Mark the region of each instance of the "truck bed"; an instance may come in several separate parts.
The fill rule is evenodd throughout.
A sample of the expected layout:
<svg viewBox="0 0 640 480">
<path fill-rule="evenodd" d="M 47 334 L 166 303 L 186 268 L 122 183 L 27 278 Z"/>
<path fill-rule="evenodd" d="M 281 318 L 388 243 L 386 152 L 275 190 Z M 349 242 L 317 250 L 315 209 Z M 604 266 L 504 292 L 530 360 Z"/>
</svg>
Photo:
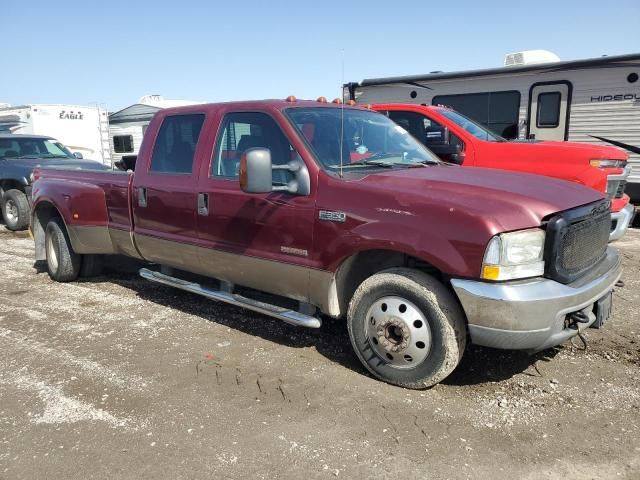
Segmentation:
<svg viewBox="0 0 640 480">
<path fill-rule="evenodd" d="M 99 253 L 111 253 L 136 254 L 131 239 L 132 221 L 130 209 L 130 192 L 133 175 L 120 171 L 99 171 L 71 169 L 56 167 L 43 167 L 35 170 L 32 197 L 40 199 L 46 198 L 59 207 L 65 206 L 60 212 L 69 230 L 73 240 L 83 243 L 82 234 L 91 235 L 91 244 L 99 231 L 103 250 L 110 246 L 110 252 L 104 251 Z M 79 244 L 79 253 L 84 249 Z"/>
</svg>

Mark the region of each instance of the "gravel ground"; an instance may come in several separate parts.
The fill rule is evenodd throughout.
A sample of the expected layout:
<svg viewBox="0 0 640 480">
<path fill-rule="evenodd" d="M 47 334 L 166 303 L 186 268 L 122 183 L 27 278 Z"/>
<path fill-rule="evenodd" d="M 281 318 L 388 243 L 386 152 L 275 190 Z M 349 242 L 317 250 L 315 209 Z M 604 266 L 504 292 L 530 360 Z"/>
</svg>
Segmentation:
<svg viewBox="0 0 640 480">
<path fill-rule="evenodd" d="M 632 230 L 616 245 L 624 255 L 626 285 L 615 292 L 614 315 L 604 331 L 589 330 L 586 353 L 569 344 L 536 356 L 470 347 L 457 371 L 443 383 L 425 392 L 404 390 L 371 379 L 352 354 L 344 322 L 329 321 L 318 331 L 302 330 L 265 317 L 143 281 L 129 265 L 112 262 L 106 275 L 97 279 L 69 284 L 54 284 L 34 261 L 32 239 L 0 229 L 0 263 L 4 280 L 0 281 L 0 479 L 39 478 L 83 479 L 96 478 L 366 478 L 441 479 L 640 478 L 640 231 Z"/>
</svg>

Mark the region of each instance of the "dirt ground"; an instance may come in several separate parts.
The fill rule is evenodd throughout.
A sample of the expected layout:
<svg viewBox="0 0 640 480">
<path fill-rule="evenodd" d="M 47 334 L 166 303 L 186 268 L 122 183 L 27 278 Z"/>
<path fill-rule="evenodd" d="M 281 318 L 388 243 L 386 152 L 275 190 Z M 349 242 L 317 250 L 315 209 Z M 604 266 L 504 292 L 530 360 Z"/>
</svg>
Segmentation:
<svg viewBox="0 0 640 480">
<path fill-rule="evenodd" d="M 443 383 L 428 391 L 411 391 L 387 385 L 370 377 L 352 354 L 344 322 L 328 321 L 319 331 L 303 330 L 266 317 L 143 281 L 130 267 L 113 262 L 103 278 L 59 285 L 34 265 L 32 239 L 0 229 L 0 479 L 181 478 L 264 478 L 543 479 L 640 479 L 640 231 L 634 229 L 616 244 L 625 258 L 625 287 L 616 289 L 613 318 L 603 331 L 588 331 L 588 351 L 570 345 L 533 357 L 520 353 L 470 347 L 457 371 Z"/>
</svg>

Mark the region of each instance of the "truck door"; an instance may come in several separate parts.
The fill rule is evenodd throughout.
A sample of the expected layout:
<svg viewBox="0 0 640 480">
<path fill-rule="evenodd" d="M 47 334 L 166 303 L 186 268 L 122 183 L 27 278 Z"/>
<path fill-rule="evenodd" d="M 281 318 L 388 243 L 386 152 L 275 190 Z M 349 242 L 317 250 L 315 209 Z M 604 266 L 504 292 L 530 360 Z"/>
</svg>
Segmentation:
<svg viewBox="0 0 640 480">
<path fill-rule="evenodd" d="M 149 164 L 136 169 L 133 187 L 133 216 L 135 228 L 134 233 L 136 243 L 141 254 L 146 260 L 178 268 L 190 269 L 198 263 L 194 244 L 197 240 L 196 210 L 197 160 L 204 154 L 205 146 L 198 142 L 205 117 L 204 113 L 187 113 L 164 116 L 153 145 Z"/>
<path fill-rule="evenodd" d="M 563 141 L 568 138 L 569 114 L 568 116 L 571 99 L 571 83 L 564 81 L 560 82 L 548 83 L 538 83 L 533 85 L 530 90 L 528 122 L 528 138 L 534 138 L 540 140 L 552 140 Z"/>
<path fill-rule="evenodd" d="M 249 148 L 260 147 L 269 148 L 273 165 L 287 163 L 299 155 L 273 116 L 263 112 L 251 112 L 225 111 L 223 115 L 208 170 L 201 173 L 199 185 L 199 206 L 197 219 L 200 242 L 205 248 L 199 250 L 200 267 L 210 275 L 234 283 L 303 300 L 308 298 L 309 267 L 312 262 L 312 247 L 314 210 L 314 197 L 278 192 L 263 194 L 248 194 L 242 191 L 239 184 L 239 163 L 241 155 Z M 283 184 L 290 180 L 290 172 L 274 171 L 273 180 L 275 184 Z"/>
</svg>

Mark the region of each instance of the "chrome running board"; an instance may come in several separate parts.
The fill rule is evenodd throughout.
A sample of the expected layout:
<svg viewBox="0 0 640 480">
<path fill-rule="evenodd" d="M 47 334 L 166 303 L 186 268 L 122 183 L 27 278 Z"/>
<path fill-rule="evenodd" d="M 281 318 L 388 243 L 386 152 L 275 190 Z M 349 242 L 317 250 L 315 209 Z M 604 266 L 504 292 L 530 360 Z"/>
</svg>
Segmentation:
<svg viewBox="0 0 640 480">
<path fill-rule="evenodd" d="M 203 296 L 210 299 L 227 303 L 249 309 L 256 312 L 274 317 L 292 325 L 301 326 L 309 328 L 321 328 L 322 322 L 318 317 L 297 311 L 262 302 L 228 291 L 223 284 L 224 290 L 212 290 L 204 287 L 197 283 L 184 280 L 144 268 L 139 270 L 140 276 L 150 281 L 161 284 L 166 285 Z"/>
</svg>

